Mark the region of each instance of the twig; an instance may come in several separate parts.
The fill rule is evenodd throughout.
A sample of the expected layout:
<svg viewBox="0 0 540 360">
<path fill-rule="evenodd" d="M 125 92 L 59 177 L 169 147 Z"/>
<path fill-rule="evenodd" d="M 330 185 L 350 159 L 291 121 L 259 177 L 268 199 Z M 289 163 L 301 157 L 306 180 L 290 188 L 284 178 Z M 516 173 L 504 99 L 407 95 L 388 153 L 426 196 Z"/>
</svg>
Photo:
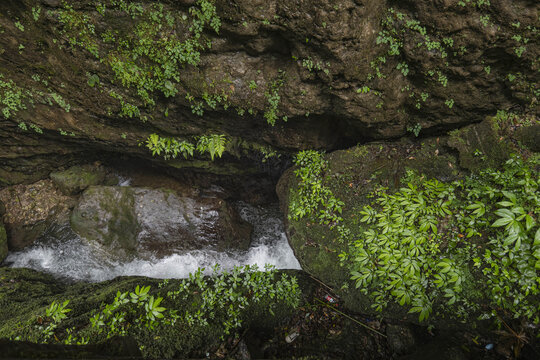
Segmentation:
<svg viewBox="0 0 540 360">
<path fill-rule="evenodd" d="M 325 303 L 319 299 L 315 299 L 322 304 L 338 313 L 343 316 L 349 319 L 365 328 L 374 332 L 386 338 L 388 337 L 384 334 L 378 331 L 359 321 L 344 313 L 329 305 Z"/>
<path fill-rule="evenodd" d="M 310 275 L 310 278 L 314 280 L 322 285 L 334 293 L 334 290 L 329 286 L 324 283 L 320 280 Z"/>
</svg>

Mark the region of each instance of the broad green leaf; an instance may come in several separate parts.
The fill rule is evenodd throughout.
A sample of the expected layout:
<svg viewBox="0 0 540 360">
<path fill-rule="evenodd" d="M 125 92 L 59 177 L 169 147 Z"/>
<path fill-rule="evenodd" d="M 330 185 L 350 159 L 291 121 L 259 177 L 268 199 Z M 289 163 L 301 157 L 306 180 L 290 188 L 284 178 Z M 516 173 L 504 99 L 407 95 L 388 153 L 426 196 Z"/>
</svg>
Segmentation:
<svg viewBox="0 0 540 360">
<path fill-rule="evenodd" d="M 499 227 L 507 225 L 513 221 L 513 219 L 512 218 L 502 217 L 504 218 L 500 218 L 494 222 L 491 226 L 494 227 Z"/>
<path fill-rule="evenodd" d="M 535 221 L 534 220 L 530 215 L 526 215 L 525 219 L 526 221 L 526 229 L 527 231 L 531 229 L 534 225 Z"/>
<path fill-rule="evenodd" d="M 500 209 L 496 211 L 495 210 L 495 214 L 499 216 L 499 217 L 508 218 L 514 219 L 515 217 L 514 213 L 507 209 Z"/>
<path fill-rule="evenodd" d="M 515 204 L 517 201 L 516 195 L 510 192 L 506 191 L 503 190 L 502 192 L 504 196 L 508 198 L 511 202 Z"/>
<path fill-rule="evenodd" d="M 502 202 L 498 202 L 497 204 L 504 207 L 509 207 L 514 205 L 514 203 L 507 201 L 500 201 Z"/>
</svg>

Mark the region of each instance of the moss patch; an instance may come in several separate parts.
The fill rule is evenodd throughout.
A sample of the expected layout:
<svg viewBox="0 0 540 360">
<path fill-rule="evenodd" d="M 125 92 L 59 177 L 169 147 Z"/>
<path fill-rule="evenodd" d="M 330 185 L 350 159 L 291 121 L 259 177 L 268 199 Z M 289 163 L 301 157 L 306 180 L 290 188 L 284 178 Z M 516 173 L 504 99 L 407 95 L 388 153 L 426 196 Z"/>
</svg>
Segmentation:
<svg viewBox="0 0 540 360">
<path fill-rule="evenodd" d="M 105 172 L 104 168 L 90 165 L 84 166 L 75 166 L 64 171 L 54 172 L 49 175 L 54 184 L 66 195 L 74 195 L 93 185 L 101 185 L 105 179 Z"/>
<path fill-rule="evenodd" d="M 478 124 L 468 126 L 462 129 L 456 130 L 450 133 L 448 145 L 459 152 L 459 158 L 460 166 L 471 171 L 489 168 L 496 168 L 502 164 L 509 156 L 509 149 L 502 137 L 499 137 L 497 133 L 498 127 L 494 118 L 489 118 Z"/>
</svg>

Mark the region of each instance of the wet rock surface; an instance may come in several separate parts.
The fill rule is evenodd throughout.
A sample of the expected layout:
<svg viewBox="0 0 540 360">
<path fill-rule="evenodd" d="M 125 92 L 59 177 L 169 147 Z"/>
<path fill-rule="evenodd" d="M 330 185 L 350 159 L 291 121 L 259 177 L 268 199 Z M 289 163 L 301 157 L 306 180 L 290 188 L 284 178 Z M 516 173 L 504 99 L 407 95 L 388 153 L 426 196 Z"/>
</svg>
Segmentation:
<svg viewBox="0 0 540 360">
<path fill-rule="evenodd" d="M 5 205 L 5 213 L 3 216 L 3 221 L 7 231 L 8 237 L 8 245 L 10 250 L 19 250 L 32 244 L 40 235 L 44 233 L 51 224 L 64 222 L 68 221 L 70 209 L 74 206 L 76 200 L 72 197 L 63 195 L 54 185 L 51 180 L 43 180 L 29 185 L 17 185 L 0 190 L 0 199 Z"/>
<path fill-rule="evenodd" d="M 210 247 L 221 250 L 232 249 L 246 250 L 250 245 L 251 226 L 242 220 L 233 208 L 222 199 L 214 197 L 193 198 L 180 196 L 169 190 L 126 187 L 91 186 L 82 195 L 71 216 L 71 226 L 80 236 L 90 241 L 95 241 L 106 248 L 124 255 L 149 253 L 164 256 L 176 250 L 197 249 Z"/>
</svg>

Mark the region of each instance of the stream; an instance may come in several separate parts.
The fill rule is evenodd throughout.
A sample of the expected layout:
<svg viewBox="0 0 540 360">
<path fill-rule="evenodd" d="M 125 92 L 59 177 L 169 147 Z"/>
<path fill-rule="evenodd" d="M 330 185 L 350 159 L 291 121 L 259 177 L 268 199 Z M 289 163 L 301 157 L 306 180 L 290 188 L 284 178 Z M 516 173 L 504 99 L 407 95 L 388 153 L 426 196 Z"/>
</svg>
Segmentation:
<svg viewBox="0 0 540 360">
<path fill-rule="evenodd" d="M 220 252 L 208 249 L 204 250 L 176 251 L 171 255 L 160 258 L 154 257 L 147 259 L 136 258 L 124 263 L 119 262 L 102 250 L 87 243 L 72 231 L 69 225 L 53 227 L 33 245 L 21 251 L 10 253 L 5 263 L 12 267 L 25 267 L 49 273 L 57 277 L 75 281 L 83 281 L 98 282 L 112 279 L 118 276 L 144 276 L 156 278 L 183 278 L 200 268 L 205 268 L 205 273 L 210 274 L 214 265 L 219 264 L 221 268 L 226 270 L 240 265 L 258 265 L 262 270 L 267 263 L 279 269 L 301 269 L 288 243 L 277 205 L 262 207 L 254 206 L 238 201 L 235 205 L 242 219 L 253 225 L 252 243 L 247 251 L 234 251 Z"/>
</svg>

